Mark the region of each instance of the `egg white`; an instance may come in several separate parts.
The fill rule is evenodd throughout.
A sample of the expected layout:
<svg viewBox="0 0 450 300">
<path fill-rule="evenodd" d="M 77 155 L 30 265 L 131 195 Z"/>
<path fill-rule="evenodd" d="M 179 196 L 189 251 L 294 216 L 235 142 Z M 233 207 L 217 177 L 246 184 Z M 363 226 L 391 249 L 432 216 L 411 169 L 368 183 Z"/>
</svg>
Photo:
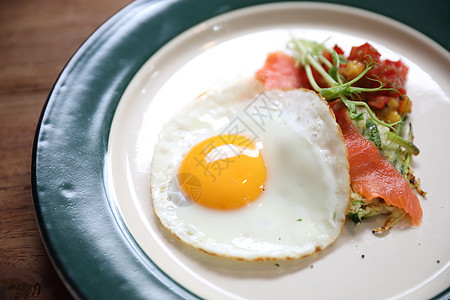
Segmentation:
<svg viewBox="0 0 450 300">
<path fill-rule="evenodd" d="M 162 131 L 155 149 L 151 167 L 151 192 L 154 210 L 164 227 L 187 244 L 211 254 L 245 260 L 291 259 L 306 257 L 330 245 L 338 236 L 345 220 L 345 212 L 350 196 L 347 153 L 340 130 L 325 100 L 313 92 L 305 90 L 276 90 L 266 91 L 258 81 L 247 78 L 225 83 L 201 96 L 182 109 L 166 125 Z M 178 168 L 184 156 L 196 144 L 208 138 L 238 128 L 247 136 L 262 144 L 261 152 L 267 169 L 266 189 L 257 200 L 240 209 L 223 211 L 206 208 L 183 197 L 176 183 Z"/>
</svg>

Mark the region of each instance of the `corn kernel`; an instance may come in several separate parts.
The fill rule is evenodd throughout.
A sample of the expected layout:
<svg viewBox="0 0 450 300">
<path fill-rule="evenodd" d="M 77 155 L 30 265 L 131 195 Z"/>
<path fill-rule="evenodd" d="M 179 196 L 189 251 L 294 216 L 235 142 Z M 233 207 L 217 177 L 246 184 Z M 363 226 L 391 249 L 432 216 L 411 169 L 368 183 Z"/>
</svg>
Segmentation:
<svg viewBox="0 0 450 300">
<path fill-rule="evenodd" d="M 401 118 L 399 114 L 396 110 L 391 110 L 387 112 L 384 119 L 385 119 L 386 122 L 390 123 L 394 123 L 400 121 Z"/>
<path fill-rule="evenodd" d="M 397 109 L 399 106 L 400 105 L 398 100 L 395 98 L 391 97 L 388 103 L 388 107 L 391 109 Z"/>
<path fill-rule="evenodd" d="M 361 62 L 354 60 L 349 60 L 347 63 L 346 67 L 342 72 L 343 76 L 349 81 L 355 78 L 363 72 L 365 68 L 365 65 Z"/>
</svg>

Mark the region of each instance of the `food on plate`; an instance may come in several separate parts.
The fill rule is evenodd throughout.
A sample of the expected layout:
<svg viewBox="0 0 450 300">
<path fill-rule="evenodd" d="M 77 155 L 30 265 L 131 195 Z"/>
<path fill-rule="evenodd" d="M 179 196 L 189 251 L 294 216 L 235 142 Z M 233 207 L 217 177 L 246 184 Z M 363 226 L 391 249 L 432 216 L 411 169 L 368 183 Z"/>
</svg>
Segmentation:
<svg viewBox="0 0 450 300">
<path fill-rule="evenodd" d="M 349 154 L 350 173 L 353 190 L 367 199 L 381 198 L 389 206 L 395 206 L 401 209 L 410 215 L 412 224 L 416 226 L 420 225 L 422 213 L 421 207 L 416 195 L 410 187 L 409 183 L 403 175 L 395 169 L 394 165 L 383 157 L 382 153 L 376 145 L 362 135 L 354 125 L 344 109 L 336 111 L 336 118 L 341 127 Z"/>
<path fill-rule="evenodd" d="M 254 76 L 269 88 L 297 89 L 301 87 L 314 90 L 327 99 L 336 116 L 337 121 L 343 133 L 349 157 L 352 197 L 347 213 L 348 217 L 358 224 L 363 219 L 382 214 L 387 215 L 384 226 L 374 229 L 375 234 L 389 229 L 407 215 L 411 218 L 412 225 L 419 226 L 422 218 L 422 210 L 416 193 L 424 196 L 425 192 L 421 190 L 418 179 L 414 175 L 411 166 L 412 155 L 419 155 L 419 150 L 413 143 L 412 124 L 406 125 L 407 114 L 411 111 L 412 101 L 406 94 L 405 84 L 408 68 L 402 61 L 382 60 L 379 52 L 369 43 L 351 49 L 350 53 L 346 58 L 341 47 L 327 48 L 324 43 L 295 38 L 288 43 L 291 55 L 281 51 L 268 54 L 265 64 Z"/>
<path fill-rule="evenodd" d="M 164 227 L 185 243 L 210 254 L 242 260 L 296 259 L 308 256 L 323 249 L 335 241 L 345 221 L 345 214 L 350 198 L 350 180 L 347 154 L 341 131 L 325 99 L 312 91 L 304 89 L 267 89 L 256 78 L 242 78 L 229 82 L 225 82 L 203 94 L 178 112 L 163 128 L 155 149 L 151 167 L 151 193 L 155 212 Z"/>
</svg>

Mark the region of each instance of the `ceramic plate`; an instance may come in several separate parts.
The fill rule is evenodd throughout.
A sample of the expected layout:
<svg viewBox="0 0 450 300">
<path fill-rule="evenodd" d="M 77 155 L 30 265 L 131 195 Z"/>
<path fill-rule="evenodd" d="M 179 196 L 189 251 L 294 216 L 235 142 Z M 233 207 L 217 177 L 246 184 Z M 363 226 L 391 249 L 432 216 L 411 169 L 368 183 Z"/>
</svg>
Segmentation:
<svg viewBox="0 0 450 300">
<path fill-rule="evenodd" d="M 191 21 L 168 20 L 168 16 L 185 11 L 180 3 L 136 2 L 116 15 L 88 40 L 69 63 L 56 84 L 43 115 L 36 139 L 33 176 L 36 210 L 43 237 L 56 266 L 75 295 L 85 298 L 162 298 L 253 299 L 294 298 L 337 299 L 342 297 L 375 299 L 394 298 L 416 299 L 444 297 L 450 281 L 450 221 L 446 217 L 450 212 L 445 195 L 446 175 L 450 170 L 450 161 L 446 154 L 450 141 L 447 137 L 450 89 L 448 85 L 450 58 L 448 52 L 418 32 L 387 18 L 361 10 L 337 5 L 316 3 L 274 3 L 235 10 L 239 5 L 212 5 L 207 20 L 191 11 Z M 153 149 L 160 130 L 179 108 L 222 80 L 240 76 L 251 76 L 263 63 L 267 52 L 284 49 L 290 36 L 300 36 L 320 41 L 328 39 L 329 44 L 339 43 L 345 50 L 369 40 L 386 58 L 403 60 L 410 68 L 407 88 L 414 105 L 412 117 L 417 144 L 422 152 L 415 162 L 414 167 L 428 195 L 422 202 L 424 216 L 422 226 L 412 229 L 404 222 L 383 236 L 374 236 L 370 230 L 382 224 L 380 218 L 357 227 L 348 221 L 335 244 L 316 255 L 299 261 L 243 262 L 213 257 L 184 245 L 164 230 L 153 214 L 149 190 L 149 174 Z"/>
</svg>

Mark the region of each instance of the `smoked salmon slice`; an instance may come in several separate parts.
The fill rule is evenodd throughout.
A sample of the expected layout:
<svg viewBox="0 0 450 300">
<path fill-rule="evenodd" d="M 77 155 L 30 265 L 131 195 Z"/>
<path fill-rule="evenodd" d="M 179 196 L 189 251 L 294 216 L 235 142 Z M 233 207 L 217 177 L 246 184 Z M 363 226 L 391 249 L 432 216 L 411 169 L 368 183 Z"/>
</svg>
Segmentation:
<svg viewBox="0 0 450 300">
<path fill-rule="evenodd" d="M 395 168 L 392 163 L 385 159 L 378 148 L 370 141 L 365 138 L 352 123 L 345 108 L 343 109 L 334 110 L 337 122 L 340 126 L 348 152 L 348 156 L 350 168 L 351 185 L 353 190 L 365 197 L 367 202 L 378 197 L 383 199 L 389 206 L 395 206 L 400 208 L 410 215 L 411 219 L 412 225 L 419 226 L 422 219 L 422 211 L 418 197 L 413 191 L 405 177 L 399 172 Z"/>
<path fill-rule="evenodd" d="M 307 81 L 306 74 L 302 74 L 301 69 L 296 66 L 295 59 L 282 51 L 269 53 L 266 59 L 265 64 L 256 74 L 257 79 L 264 83 L 265 87 L 269 89 L 288 89 L 297 88 L 304 85 L 302 84 Z"/>
</svg>

